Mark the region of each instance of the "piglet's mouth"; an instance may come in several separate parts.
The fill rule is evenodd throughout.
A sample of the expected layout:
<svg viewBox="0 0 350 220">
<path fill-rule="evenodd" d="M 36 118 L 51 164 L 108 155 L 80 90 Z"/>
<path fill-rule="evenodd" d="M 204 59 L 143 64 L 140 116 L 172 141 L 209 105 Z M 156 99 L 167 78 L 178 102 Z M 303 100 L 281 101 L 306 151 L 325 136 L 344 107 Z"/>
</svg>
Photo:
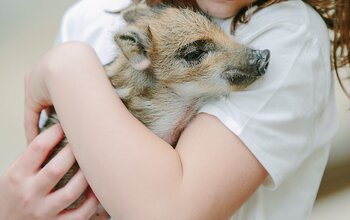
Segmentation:
<svg viewBox="0 0 350 220">
<path fill-rule="evenodd" d="M 248 74 L 240 70 L 235 69 L 237 70 L 233 71 L 225 71 L 223 74 L 227 76 L 228 76 L 227 79 L 230 85 L 235 86 L 242 86 L 242 87 L 250 85 L 252 83 L 260 77 L 261 76 L 259 76 Z"/>
<path fill-rule="evenodd" d="M 246 75 L 237 75 L 235 76 L 230 79 L 230 83 L 233 85 L 245 86 L 246 84 L 246 86 L 250 84 L 255 81 L 255 80 L 259 78 L 258 77 L 254 77 Z"/>
</svg>

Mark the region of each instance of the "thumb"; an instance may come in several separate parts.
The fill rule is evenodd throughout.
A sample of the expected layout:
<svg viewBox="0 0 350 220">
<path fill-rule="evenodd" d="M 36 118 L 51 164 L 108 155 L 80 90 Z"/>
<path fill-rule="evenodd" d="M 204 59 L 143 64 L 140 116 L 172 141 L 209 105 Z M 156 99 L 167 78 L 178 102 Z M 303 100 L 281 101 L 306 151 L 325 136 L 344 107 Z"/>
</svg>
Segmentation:
<svg viewBox="0 0 350 220">
<path fill-rule="evenodd" d="M 24 126 L 27 144 L 31 143 L 34 138 L 38 135 L 39 131 L 38 125 L 40 114 L 40 113 L 42 109 L 38 108 L 32 108 L 27 105 L 29 104 L 25 104 L 24 115 Z"/>
</svg>

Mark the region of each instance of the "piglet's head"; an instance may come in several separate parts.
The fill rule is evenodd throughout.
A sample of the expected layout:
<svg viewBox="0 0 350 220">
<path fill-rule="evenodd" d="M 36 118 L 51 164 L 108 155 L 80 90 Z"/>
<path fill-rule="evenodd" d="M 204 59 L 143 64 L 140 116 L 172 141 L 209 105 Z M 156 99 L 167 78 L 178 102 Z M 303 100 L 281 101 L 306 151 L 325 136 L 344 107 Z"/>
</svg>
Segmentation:
<svg viewBox="0 0 350 220">
<path fill-rule="evenodd" d="M 122 31 L 115 35 L 115 40 L 124 56 L 135 70 L 151 75 L 152 79 L 176 91 L 181 92 L 186 88 L 186 92 L 190 89 L 192 93 L 199 95 L 206 93 L 227 93 L 231 91 L 244 89 L 245 88 L 267 72 L 270 58 L 270 51 L 253 49 L 238 43 L 232 38 L 228 36 L 205 16 L 187 9 L 163 8 L 162 9 L 154 10 L 151 16 L 132 23 Z"/>
</svg>

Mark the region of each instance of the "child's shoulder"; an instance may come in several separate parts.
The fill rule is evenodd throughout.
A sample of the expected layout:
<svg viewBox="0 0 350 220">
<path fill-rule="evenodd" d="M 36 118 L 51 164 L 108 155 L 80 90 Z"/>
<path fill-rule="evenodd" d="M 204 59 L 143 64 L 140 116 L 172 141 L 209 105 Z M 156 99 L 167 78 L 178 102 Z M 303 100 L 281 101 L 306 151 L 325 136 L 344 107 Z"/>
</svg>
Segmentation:
<svg viewBox="0 0 350 220">
<path fill-rule="evenodd" d="M 302 1 L 300 0 L 289 0 L 274 4 L 259 11 L 254 14 L 253 15 L 247 24 L 239 25 L 236 32 L 238 38 L 242 38 L 243 43 L 249 43 L 250 40 L 262 36 L 272 36 L 276 35 L 276 37 L 291 38 L 291 37 L 300 39 L 300 42 L 304 40 L 316 40 L 320 42 L 320 44 L 329 44 L 329 39 L 328 30 L 326 25 L 319 14 L 311 7 Z"/>
<path fill-rule="evenodd" d="M 252 20 L 261 20 L 261 18 L 272 23 L 287 23 L 297 25 L 307 24 L 309 21 L 309 19 L 307 7 L 303 1 L 299 0 L 290 0 L 288 1 L 282 1 L 282 2 L 271 5 L 257 12 L 255 16 L 252 17 Z"/>
<path fill-rule="evenodd" d="M 321 17 L 314 9 L 304 2 L 300 0 L 290 0 L 288 1 L 283 1 L 279 3 L 270 6 L 256 13 L 256 16 L 252 16 L 252 24 L 256 26 L 264 27 L 274 25 L 278 25 L 282 24 L 286 27 L 293 29 L 307 29 L 308 31 L 317 32 L 317 35 L 327 31 L 327 27 Z"/>
</svg>

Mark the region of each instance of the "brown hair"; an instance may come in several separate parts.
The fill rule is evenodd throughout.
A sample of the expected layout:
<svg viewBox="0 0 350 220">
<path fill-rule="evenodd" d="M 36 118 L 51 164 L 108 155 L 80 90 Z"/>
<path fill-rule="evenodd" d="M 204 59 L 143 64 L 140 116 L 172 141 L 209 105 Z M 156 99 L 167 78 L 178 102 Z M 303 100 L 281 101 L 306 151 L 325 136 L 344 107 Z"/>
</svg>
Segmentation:
<svg viewBox="0 0 350 220">
<path fill-rule="evenodd" d="M 335 72 L 341 87 L 348 98 L 350 99 L 350 91 L 346 91 L 343 80 L 350 80 L 350 76 L 344 79 L 341 79 L 338 69 L 350 64 L 350 0 L 302 0 L 306 3 L 313 7 L 321 16 L 327 25 L 329 29 L 333 31 L 332 42 L 332 61 Z M 160 3 L 172 5 L 178 7 L 189 7 L 198 10 L 200 10 L 195 0 L 146 0 L 146 4 L 153 5 L 160 4 Z M 247 16 L 247 11 L 250 7 L 243 7 L 235 17 L 232 23 L 231 31 L 233 34 L 238 23 L 247 23 L 249 20 L 249 16 Z M 256 7 L 254 13 L 273 4 L 275 4 L 287 0 L 257 0 L 251 5 Z M 133 0 L 137 2 L 139 0 Z"/>
</svg>

